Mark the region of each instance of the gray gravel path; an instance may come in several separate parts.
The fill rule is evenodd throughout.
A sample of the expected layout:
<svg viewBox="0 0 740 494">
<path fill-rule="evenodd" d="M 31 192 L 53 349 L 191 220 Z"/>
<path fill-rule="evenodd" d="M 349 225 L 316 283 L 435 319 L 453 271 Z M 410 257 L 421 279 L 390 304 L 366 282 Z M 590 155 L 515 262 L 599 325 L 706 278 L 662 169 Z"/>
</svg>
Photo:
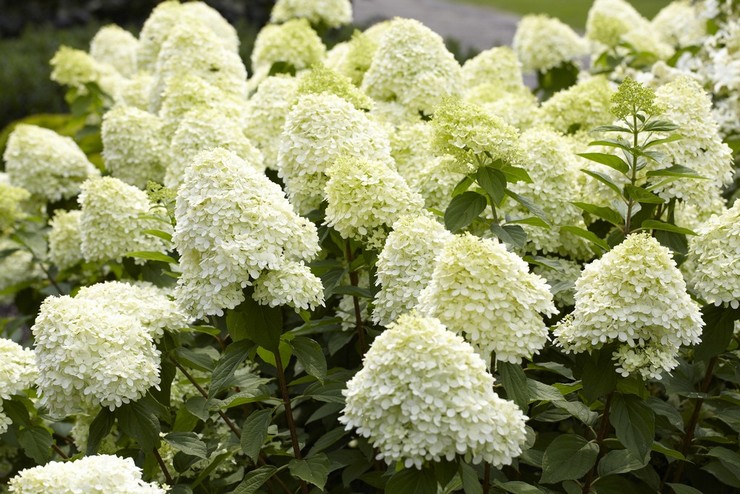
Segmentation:
<svg viewBox="0 0 740 494">
<path fill-rule="evenodd" d="M 373 23 L 379 20 L 392 18 L 396 16 L 417 19 L 443 37 L 456 39 L 463 46 L 482 50 L 501 45 L 510 45 L 520 16 L 490 8 L 440 0 L 353 0 L 355 24 L 362 25 Z"/>
</svg>

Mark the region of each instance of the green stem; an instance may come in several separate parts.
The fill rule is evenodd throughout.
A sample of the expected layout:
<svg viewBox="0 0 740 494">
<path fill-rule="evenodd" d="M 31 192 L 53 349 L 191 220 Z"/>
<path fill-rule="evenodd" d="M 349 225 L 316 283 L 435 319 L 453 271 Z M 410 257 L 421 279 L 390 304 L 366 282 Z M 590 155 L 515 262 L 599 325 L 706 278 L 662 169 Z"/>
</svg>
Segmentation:
<svg viewBox="0 0 740 494">
<path fill-rule="evenodd" d="M 599 430 L 596 437 L 596 441 L 599 448 L 599 452 L 595 463 L 588 473 L 582 488 L 582 493 L 585 494 L 589 493 L 593 482 L 599 460 L 603 455 L 603 442 L 609 430 L 609 419 L 610 409 L 614 393 L 612 390 L 607 396 L 601 421 Z"/>
<path fill-rule="evenodd" d="M 631 228 L 631 223 L 632 211 L 634 204 L 634 200 L 630 197 L 628 201 L 625 222 L 625 227 L 624 232 L 625 236 L 629 235 Z M 632 186 L 635 186 L 636 181 L 636 177 L 638 157 L 635 151 L 632 152 L 631 175 L 630 180 Z M 638 138 L 639 132 L 637 128 L 637 116 L 635 111 L 632 116 L 633 120 L 632 133 L 633 131 L 633 146 L 635 150 L 638 146 Z"/>
<path fill-rule="evenodd" d="M 169 485 L 173 485 L 173 479 L 169 471 L 160 454 L 156 448 L 153 448 L 153 452 L 159 466 L 165 478 L 166 483 Z"/>
<path fill-rule="evenodd" d="M 355 323 L 361 355 L 361 358 L 366 353 L 367 349 L 365 338 L 365 333 L 363 324 L 360 304 L 358 296 L 352 295 L 355 319 Z M 345 244 L 345 254 L 348 265 L 350 281 L 350 284 L 354 287 L 359 286 L 359 276 L 357 271 L 351 270 L 351 265 L 354 260 L 349 238 Z"/>
<path fill-rule="evenodd" d="M 278 374 L 279 387 L 281 392 L 287 422 L 290 433 L 291 441 L 295 459 L 302 459 L 302 456 L 299 443 L 287 386 L 287 382 L 284 368 L 279 351 L 274 352 L 276 366 Z M 301 489 L 304 494 L 308 494 L 308 489 L 306 483 L 302 480 L 300 480 Z"/>
<path fill-rule="evenodd" d="M 490 490 L 491 483 L 490 480 L 491 470 L 491 466 L 490 464 L 486 462 L 484 466 L 483 492 L 483 494 L 489 494 Z"/>
<path fill-rule="evenodd" d="M 63 450 L 56 444 L 52 442 L 52 448 L 62 459 L 67 460 L 69 459 L 69 456 L 65 454 Z"/>
</svg>

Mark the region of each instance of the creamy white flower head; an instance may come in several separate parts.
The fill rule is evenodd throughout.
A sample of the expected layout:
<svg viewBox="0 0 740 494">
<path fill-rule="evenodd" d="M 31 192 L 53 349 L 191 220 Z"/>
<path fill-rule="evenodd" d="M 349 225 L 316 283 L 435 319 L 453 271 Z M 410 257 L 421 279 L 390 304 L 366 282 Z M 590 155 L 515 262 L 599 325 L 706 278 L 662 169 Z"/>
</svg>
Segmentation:
<svg viewBox="0 0 740 494">
<path fill-rule="evenodd" d="M 413 110 L 431 115 L 435 108 L 445 98 L 460 93 L 461 67 L 445 46 L 442 38 L 417 20 L 396 18 L 392 20 L 384 33 L 374 54 L 372 62 L 363 79 L 361 88 L 372 98 L 383 101 L 396 101 Z"/>
<path fill-rule="evenodd" d="M 53 416 L 62 417 L 98 406 L 104 406 L 112 410 L 126 403 L 140 399 L 150 387 L 158 385 L 160 380 L 159 373 L 160 352 L 154 345 L 152 334 L 137 318 L 114 311 L 105 310 L 95 299 L 63 297 L 47 297 L 42 304 L 32 330 L 35 341 L 36 362 L 39 369 L 38 387 L 40 395 L 40 405 L 48 407 Z"/>
<path fill-rule="evenodd" d="M 513 41 L 513 48 L 522 64 L 525 72 L 538 71 L 545 72 L 567 62 L 577 61 L 577 59 L 589 53 L 589 44 L 567 25 L 557 19 L 544 15 L 527 15 L 519 21 Z"/>
<path fill-rule="evenodd" d="M 669 371 L 678 364 L 675 359 L 680 346 L 699 343 L 703 323 L 698 304 L 689 297 L 684 280 L 673 259 L 670 251 L 647 234 L 630 234 L 627 239 L 599 259 L 587 264 L 576 282 L 575 311 L 555 327 L 554 332 L 558 343 L 570 352 L 582 352 L 600 348 L 608 343 L 618 343 L 621 348 L 614 356 L 619 366 L 617 370 L 624 375 L 639 372 L 643 377 L 659 379 L 662 371 Z M 640 366 L 634 364 L 639 361 L 635 355 L 645 351 L 645 355 L 639 358 Z"/>
<path fill-rule="evenodd" d="M 492 84 L 505 91 L 516 91 L 524 87 L 522 72 L 522 65 L 514 51 L 509 47 L 502 46 L 486 50 L 465 62 L 462 67 L 462 81 L 464 89 L 470 89 L 481 84 Z"/>
<path fill-rule="evenodd" d="M 182 4 L 175 0 L 159 3 L 154 9 L 142 27 L 139 37 L 139 47 L 137 55 L 138 70 L 143 71 L 154 72 L 159 53 L 167 38 L 177 25 L 200 24 L 208 26 L 217 36 L 224 48 L 233 52 L 238 52 L 239 40 L 236 30 L 214 9 L 202 2 L 189 2 Z"/>
<path fill-rule="evenodd" d="M 364 110 L 371 110 L 373 106 L 373 100 L 355 86 L 349 78 L 323 65 L 314 65 L 311 69 L 298 75 L 297 97 L 308 94 L 332 93 L 338 96 L 353 104 L 357 109 Z"/>
<path fill-rule="evenodd" d="M 707 34 L 707 22 L 699 14 L 697 6 L 686 0 L 678 0 L 672 2 L 662 9 L 651 21 L 651 25 L 658 33 L 663 41 L 673 46 L 681 48 L 701 44 L 704 38 Z"/>
<path fill-rule="evenodd" d="M 611 97 L 615 90 L 609 81 L 603 76 L 595 76 L 579 82 L 570 88 L 558 92 L 542 104 L 542 117 L 544 122 L 559 132 L 564 133 L 570 133 L 580 130 L 589 131 L 598 126 L 612 123 L 614 118 L 610 111 L 611 103 Z"/>
<path fill-rule="evenodd" d="M 81 288 L 75 299 L 87 299 L 95 302 L 100 310 L 134 318 L 144 327 L 156 342 L 163 336 L 165 330 L 175 331 L 187 326 L 190 322 L 190 317 L 183 312 L 171 298 L 171 290 L 159 287 L 147 282 L 139 282 L 132 284 L 115 281 L 109 281 Z"/>
<path fill-rule="evenodd" d="M 131 78 L 122 80 L 118 86 L 118 90 L 114 98 L 114 102 L 118 105 L 134 107 L 143 110 L 148 111 L 150 101 L 150 97 L 154 83 L 154 77 L 148 73 L 140 72 Z"/>
<path fill-rule="evenodd" d="M 6 170 L 13 186 L 25 188 L 32 194 L 42 197 L 49 201 L 56 201 L 72 197 L 79 193 L 81 183 L 90 178 L 99 176 L 99 172 L 73 140 L 68 137 L 62 136 L 51 130 L 27 124 L 18 124 L 10 135 L 3 157 L 6 163 Z"/>
<path fill-rule="evenodd" d="M 337 44 L 328 52 L 325 61 L 326 66 L 350 78 L 355 86 L 360 86 L 365 74 L 370 67 L 376 49 L 378 45 L 367 33 L 356 30 L 353 35 L 350 41 Z"/>
<path fill-rule="evenodd" d="M 247 103 L 244 112 L 244 133 L 250 140 L 263 154 L 266 167 L 273 170 L 277 169 L 278 151 L 280 140 L 286 117 L 291 108 L 296 96 L 297 81 L 294 77 L 272 76 L 262 81 Z"/>
<path fill-rule="evenodd" d="M 284 22 L 296 18 L 306 18 L 311 24 L 318 25 L 322 24 L 331 28 L 335 28 L 352 22 L 352 6 L 350 0 L 314 0 L 310 1 L 300 0 L 277 0 L 271 12 L 271 22 L 278 23 Z"/>
<path fill-rule="evenodd" d="M 522 130 L 533 126 L 541 120 L 539 103 L 535 95 L 525 86 L 512 90 L 507 90 L 493 83 L 483 83 L 466 90 L 463 96 L 463 102 L 470 104 L 480 106 L 485 113 L 492 115 L 503 120 L 508 124 Z"/>
<path fill-rule="evenodd" d="M 522 358 L 530 358 L 544 346 L 548 337 L 548 331 L 540 314 L 551 315 L 557 313 L 549 288 L 542 277 L 530 273 L 527 264 L 517 255 L 507 251 L 504 245 L 493 239 L 480 239 L 467 233 L 456 237 L 447 243 L 437 258 L 431 282 L 421 293 L 418 307 L 421 312 L 439 318 L 450 330 L 462 335 L 471 343 L 486 362 L 490 362 L 492 351 L 496 360 L 520 364 Z"/>
<path fill-rule="evenodd" d="M 716 305 L 728 304 L 735 308 L 740 307 L 740 247 L 740 201 L 736 200 L 733 206 L 721 214 L 713 216 L 704 224 L 697 228 L 698 235 L 689 239 L 689 258 L 696 267 L 688 281 L 690 285 L 703 300 Z"/>
<path fill-rule="evenodd" d="M 170 79 L 162 94 L 162 101 L 159 116 L 167 122 L 166 132 L 171 138 L 180 122 L 186 114 L 197 108 L 214 110 L 229 118 L 243 122 L 246 100 L 225 92 L 202 78 L 185 74 L 181 77 Z"/>
<path fill-rule="evenodd" d="M 104 114 L 101 129 L 101 135 L 103 146 L 103 156 L 106 168 L 113 176 L 131 185 L 144 189 L 150 180 L 162 184 L 169 159 L 169 150 L 164 128 L 165 122 L 155 115 L 134 107 L 124 106 L 116 106 Z"/>
<path fill-rule="evenodd" d="M 204 109 L 196 108 L 185 115 L 179 124 L 172 140 L 170 149 L 171 159 L 164 180 L 165 186 L 175 189 L 184 181 L 185 171 L 194 158 L 199 152 L 218 148 L 222 148 L 232 152 L 256 170 L 262 173 L 265 169 L 264 160 L 262 154 L 250 141 L 244 134 L 240 122 L 228 117 L 213 109 Z"/>
<path fill-rule="evenodd" d="M 324 197 L 324 190 L 327 180 L 325 170 L 339 157 L 345 155 L 375 161 L 390 162 L 390 144 L 384 129 L 381 125 L 369 119 L 365 112 L 355 109 L 352 104 L 337 96 L 329 93 L 303 95 L 287 115 L 279 147 L 278 160 L 278 171 L 285 184 L 291 202 L 299 213 L 304 214 L 318 208 Z"/>
<path fill-rule="evenodd" d="M 3 364 L 0 367 L 0 403 L 4 400 L 10 399 L 12 395 L 17 394 L 28 388 L 32 387 L 38 375 L 33 351 L 29 349 L 24 348 L 17 343 L 7 338 L 0 338 L 0 360 Z"/>
<path fill-rule="evenodd" d="M 570 142 L 563 136 L 552 130 L 541 127 L 526 130 L 521 136 L 521 145 L 525 153 L 525 158 L 522 163 L 532 179 L 532 183 L 520 181 L 509 184 L 510 189 L 525 197 L 535 198 L 551 222 L 551 228 L 545 228 L 523 225 L 527 233 L 531 249 L 546 254 L 559 254 L 578 259 L 589 259 L 593 254 L 588 245 L 582 238 L 560 230 L 561 226 L 576 226 L 586 229 L 582 211 L 572 203 L 581 199 L 581 188 L 580 184 L 581 164 L 572 150 Z M 533 214 L 518 203 L 506 203 L 505 212 L 517 218 L 529 217 Z"/>
<path fill-rule="evenodd" d="M 324 305 L 323 285 L 320 278 L 316 277 L 303 262 L 289 261 L 279 268 L 268 271 L 257 279 L 254 283 L 253 297 L 259 304 L 273 306 L 288 305 L 296 309 L 313 310 L 319 306 Z"/>
<path fill-rule="evenodd" d="M 656 189 L 656 193 L 665 199 L 678 198 L 703 207 L 709 207 L 712 194 L 708 191 L 713 188 L 720 188 L 732 182 L 734 175 L 732 151 L 728 145 L 722 142 L 717 123 L 712 117 L 711 108 L 712 104 L 710 95 L 694 80 L 683 76 L 656 89 L 655 103 L 665 110 L 660 117 L 679 125 L 678 133 L 682 136 L 680 140 L 663 145 L 659 148 L 667 157 L 666 162 L 680 165 L 693 169 L 706 180 L 677 180 Z M 649 168 L 654 168 L 658 165 L 652 164 Z"/>
<path fill-rule="evenodd" d="M 9 232 L 13 227 L 16 222 L 22 220 L 28 216 L 25 203 L 31 198 L 30 192 L 23 188 L 4 183 L 0 183 L 0 234 Z"/>
<path fill-rule="evenodd" d="M 57 210 L 54 216 L 50 222 L 51 229 L 48 236 L 49 250 L 49 260 L 61 269 L 66 269 L 73 266 L 83 260 L 81 246 L 82 242 L 80 228 L 80 223 L 82 212 L 78 210 L 72 211 Z"/>
<path fill-rule="evenodd" d="M 422 290 L 431 282 L 435 259 L 448 241 L 454 237 L 429 213 L 422 214 L 401 216 L 393 225 L 393 230 L 389 235 L 381 253 L 378 257 L 376 285 L 382 286 L 374 301 L 373 321 L 386 327 L 401 315 L 415 308 Z"/>
<path fill-rule="evenodd" d="M 341 157 L 325 172 L 329 178 L 325 191 L 328 204 L 326 210 L 326 223 L 336 229 L 343 238 L 364 241 L 369 249 L 380 250 L 391 227 L 400 216 L 420 213 L 424 205 L 424 199 L 411 189 L 400 174 L 381 161 L 374 161 L 353 157 Z"/>
<path fill-rule="evenodd" d="M 6 251 L 10 252 L 0 257 L 0 291 L 25 282 L 34 280 L 43 276 L 43 272 L 31 253 L 19 244 L 7 237 L 0 236 L 0 251 Z M 5 303 L 12 303 L 13 295 L 11 294 L 7 296 L 0 295 L 0 302 Z"/>
<path fill-rule="evenodd" d="M 139 45 L 138 39 L 129 32 L 119 26 L 112 24 L 103 27 L 95 34 L 90 43 L 90 56 L 97 61 L 111 65 L 123 76 L 127 78 L 131 78 L 137 74 L 137 53 Z"/>
<path fill-rule="evenodd" d="M 455 158 L 461 171 L 470 172 L 477 170 L 479 164 L 479 160 L 489 156 L 495 160 L 501 160 L 509 164 L 515 164 L 523 158 L 523 152 L 519 144 L 519 134 L 516 128 L 512 127 L 496 116 L 490 115 L 477 106 L 465 103 L 458 99 L 450 98 L 437 108 L 432 123 L 434 130 L 434 146 L 438 153 L 451 155 Z"/>
<path fill-rule="evenodd" d="M 180 306 L 197 318 L 214 314 L 223 315 L 223 308 L 233 308 L 244 300 L 242 288 L 261 276 L 264 269 L 280 269 L 289 261 L 307 260 L 315 256 L 319 249 L 316 227 L 306 219 L 296 215 L 280 187 L 236 155 L 224 149 L 215 149 L 198 155 L 186 170 L 184 182 L 178 190 L 175 214 L 177 223 L 173 240 L 181 255 L 180 266 L 183 274 L 178 281 L 175 296 Z"/>
<path fill-rule="evenodd" d="M 124 79 L 113 66 L 96 60 L 87 52 L 65 46 L 61 46 L 50 61 L 52 67 L 51 80 L 63 85 L 73 87 L 81 94 L 87 94 L 86 84 L 94 83 L 106 94 L 115 97 L 118 91 L 118 87 Z"/>
<path fill-rule="evenodd" d="M 85 457 L 69 462 L 50 462 L 45 465 L 22 470 L 9 481 L 9 491 L 14 494 L 36 494 L 41 492 L 60 494 L 164 494 L 167 490 L 154 483 L 147 483 L 142 480 L 142 473 L 131 458 L 122 458 L 111 455 L 98 455 Z"/>
<path fill-rule="evenodd" d="M 162 239 L 143 232 L 151 229 L 168 231 L 170 228 L 166 222 L 151 217 L 158 214 L 166 219 L 166 215 L 151 203 L 145 192 L 118 179 L 110 177 L 89 180 L 82 185 L 82 192 L 77 200 L 81 206 L 80 231 L 82 253 L 87 262 L 101 262 L 111 260 L 121 260 L 124 255 L 130 252 L 141 251 L 165 252 L 167 249 Z"/>
<path fill-rule="evenodd" d="M 256 37 L 251 57 L 252 67 L 255 72 L 262 70 L 269 70 L 272 65 L 277 62 L 284 62 L 291 65 L 297 70 L 305 69 L 322 61 L 326 55 L 326 48 L 318 35 L 311 27 L 307 19 L 293 19 L 279 25 L 269 24 L 262 28 Z"/>
<path fill-rule="evenodd" d="M 149 110 L 155 112 L 159 110 L 164 89 L 172 79 L 177 79 L 185 75 L 199 77 L 232 97 L 246 99 L 247 95 L 247 72 L 238 52 L 224 47 L 219 36 L 204 23 L 192 22 L 175 25 L 162 45 L 157 58 Z"/>
<path fill-rule="evenodd" d="M 514 403 L 498 397 L 492 389 L 494 379 L 486 370 L 485 363 L 461 337 L 447 330 L 439 320 L 411 313 L 402 316 L 376 339 L 365 356 L 362 369 L 349 381 L 344 392 L 346 404 L 339 421 L 369 440 L 379 452 L 378 457 L 390 464 L 401 460 L 405 467 L 421 468 L 424 463 L 452 460 L 458 455 L 473 463 L 487 462 L 497 468 L 508 464 L 521 453 L 526 436 L 525 423 L 526 417 Z"/>
</svg>

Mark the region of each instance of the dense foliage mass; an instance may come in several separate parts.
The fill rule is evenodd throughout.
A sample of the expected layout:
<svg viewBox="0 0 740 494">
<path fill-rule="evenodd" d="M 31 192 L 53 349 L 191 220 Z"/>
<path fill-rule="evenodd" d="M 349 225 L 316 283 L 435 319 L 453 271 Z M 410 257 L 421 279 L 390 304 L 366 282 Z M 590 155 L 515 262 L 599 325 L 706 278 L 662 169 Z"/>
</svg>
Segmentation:
<svg viewBox="0 0 740 494">
<path fill-rule="evenodd" d="M 728 493 L 740 490 L 740 349 L 740 207 L 736 159 L 740 137 L 740 21 L 735 0 L 676 1 L 648 21 L 623 0 L 595 0 L 584 37 L 547 15 L 523 18 L 511 47 L 493 47 L 460 65 L 435 32 L 409 18 L 381 22 L 329 48 L 321 36 L 352 21 L 348 0 L 277 0 L 270 23 L 257 36 L 248 77 L 235 29 L 205 3 L 168 1 L 157 5 L 137 37 L 115 26 L 101 28 L 86 51 L 64 47 L 51 59 L 53 80 L 66 87 L 71 114 L 47 119 L 35 116 L 7 128 L 0 179 L 0 299 L 8 314 L 0 323 L 0 490 L 15 493 L 421 493 Z M 536 74 L 537 88 L 524 85 L 525 73 Z"/>
</svg>

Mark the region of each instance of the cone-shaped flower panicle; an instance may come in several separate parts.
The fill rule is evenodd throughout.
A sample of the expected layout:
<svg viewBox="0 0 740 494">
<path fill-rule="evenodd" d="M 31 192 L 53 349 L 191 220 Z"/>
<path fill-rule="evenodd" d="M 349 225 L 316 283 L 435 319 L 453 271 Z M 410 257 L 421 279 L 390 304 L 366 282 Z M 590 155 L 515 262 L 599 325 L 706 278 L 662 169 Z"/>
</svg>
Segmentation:
<svg viewBox="0 0 740 494">
<path fill-rule="evenodd" d="M 256 74 L 261 73 L 267 74 L 274 63 L 283 62 L 292 66 L 297 70 L 303 70 L 315 64 L 322 62 L 326 54 L 326 48 L 318 34 L 313 30 L 307 19 L 293 19 L 281 24 L 267 24 L 257 35 L 251 57 L 252 67 Z"/>
<path fill-rule="evenodd" d="M 352 22 L 352 6 L 350 0 L 316 0 L 312 1 L 298 0 L 278 0 L 273 7 L 271 14 L 271 22 L 278 23 L 284 22 L 296 18 L 306 18 L 311 24 L 318 25 L 324 25 L 331 28 L 336 28 Z"/>
<path fill-rule="evenodd" d="M 73 266 L 84 259 L 81 247 L 82 241 L 80 228 L 81 222 L 82 212 L 78 210 L 71 211 L 57 210 L 54 216 L 50 222 L 51 229 L 48 236 L 49 250 L 49 259 L 62 270 Z"/>
<path fill-rule="evenodd" d="M 90 43 L 90 56 L 97 61 L 111 65 L 124 77 L 129 78 L 134 77 L 137 73 L 137 53 L 139 45 L 139 40 L 128 31 L 114 24 L 102 27 L 94 36 Z"/>
<path fill-rule="evenodd" d="M 567 62 L 575 61 L 589 52 L 589 44 L 567 25 L 557 19 L 544 15 L 527 15 L 519 21 L 513 41 L 513 47 L 519 59 L 522 63 L 524 71 L 530 72 L 535 71 L 545 72 Z"/>
<path fill-rule="evenodd" d="M 287 261 L 282 267 L 268 271 L 257 279 L 254 283 L 254 290 L 253 297 L 259 304 L 272 306 L 288 305 L 297 309 L 312 310 L 324 303 L 323 285 L 320 278 L 316 277 L 303 262 Z"/>
<path fill-rule="evenodd" d="M 33 386 L 38 374 L 33 351 L 24 348 L 10 339 L 0 338 L 0 380 L 0 436 L 4 433 L 11 422 L 10 418 L 3 413 L 3 400 L 10 399 L 13 394 L 19 393 Z"/>
<path fill-rule="evenodd" d="M 522 73 L 522 65 L 514 51 L 510 47 L 502 46 L 486 50 L 465 62 L 462 67 L 462 76 L 464 88 L 468 90 L 482 84 L 492 84 L 503 91 L 510 92 L 525 88 Z"/>
</svg>

